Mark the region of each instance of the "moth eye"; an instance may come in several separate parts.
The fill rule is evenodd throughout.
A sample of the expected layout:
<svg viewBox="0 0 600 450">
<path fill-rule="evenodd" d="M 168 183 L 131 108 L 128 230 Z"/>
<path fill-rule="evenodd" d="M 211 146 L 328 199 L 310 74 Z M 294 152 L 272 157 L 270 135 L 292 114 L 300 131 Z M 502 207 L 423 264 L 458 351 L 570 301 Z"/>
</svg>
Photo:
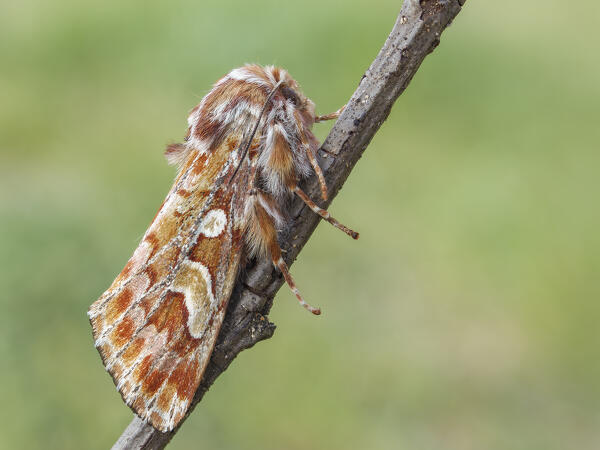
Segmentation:
<svg viewBox="0 0 600 450">
<path fill-rule="evenodd" d="M 285 86 L 281 88 L 282 95 L 283 94 L 286 99 L 291 100 L 294 105 L 297 106 L 301 103 L 299 97 L 294 90 L 286 86 Z"/>
</svg>

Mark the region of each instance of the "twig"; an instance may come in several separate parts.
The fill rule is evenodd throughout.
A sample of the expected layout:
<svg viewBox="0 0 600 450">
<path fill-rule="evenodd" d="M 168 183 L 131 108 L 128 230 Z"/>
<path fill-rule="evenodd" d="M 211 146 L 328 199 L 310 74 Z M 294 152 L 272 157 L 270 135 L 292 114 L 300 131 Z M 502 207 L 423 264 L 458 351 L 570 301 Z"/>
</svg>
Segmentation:
<svg viewBox="0 0 600 450">
<path fill-rule="evenodd" d="M 397 97 L 403 92 L 424 59 L 438 45 L 441 34 L 459 12 L 465 0 L 405 0 L 393 29 L 383 47 L 369 69 L 364 74 L 356 90 L 323 144 L 319 153 L 320 161 L 330 194 L 326 207 L 336 195 L 370 141 L 388 115 Z M 248 263 L 234 290 L 219 338 L 208 367 L 188 414 L 202 398 L 214 381 L 240 352 L 273 335 L 275 327 L 266 317 L 271 307 L 273 298 L 283 282 L 280 273 L 273 269 L 271 262 L 266 259 Z M 287 265 L 292 263 L 318 224 L 319 218 L 300 202 L 296 201 L 291 208 L 292 226 L 280 239 Z M 177 432 L 178 428 L 168 433 L 159 432 L 136 416 L 115 444 L 112 449 L 163 449 Z M 315 176 L 301 188 L 313 198 L 319 198 L 320 189 Z"/>
</svg>

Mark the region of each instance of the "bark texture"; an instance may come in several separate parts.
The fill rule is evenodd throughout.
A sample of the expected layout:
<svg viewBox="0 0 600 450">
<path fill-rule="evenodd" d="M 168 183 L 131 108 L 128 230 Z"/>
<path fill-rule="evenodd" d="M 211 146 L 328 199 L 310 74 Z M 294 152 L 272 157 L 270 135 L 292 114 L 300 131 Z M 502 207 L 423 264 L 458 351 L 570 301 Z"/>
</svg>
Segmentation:
<svg viewBox="0 0 600 450">
<path fill-rule="evenodd" d="M 358 86 L 340 117 L 325 140 L 319 152 L 320 163 L 329 189 L 329 201 L 320 205 L 326 208 L 337 194 L 374 135 L 387 117 L 395 101 L 408 85 L 424 58 L 435 49 L 439 42 L 441 34 L 459 12 L 466 0 L 405 0 L 394 26 L 384 45 L 371 65 L 361 78 Z M 215 380 L 240 352 L 273 335 L 276 326 L 267 319 L 274 296 L 283 283 L 283 278 L 267 259 L 248 263 L 234 290 L 220 334 L 212 357 L 188 414 L 181 422 L 181 426 Z M 287 265 L 291 265 L 319 222 L 319 218 L 298 200 L 292 204 L 290 212 L 293 224 L 280 239 Z M 119 450 L 123 449 L 148 450 L 163 449 L 177 432 L 179 427 L 168 433 L 162 433 L 135 416 L 113 447 Z M 303 190 L 314 199 L 320 199 L 320 189 L 315 176 L 303 183 Z"/>
</svg>

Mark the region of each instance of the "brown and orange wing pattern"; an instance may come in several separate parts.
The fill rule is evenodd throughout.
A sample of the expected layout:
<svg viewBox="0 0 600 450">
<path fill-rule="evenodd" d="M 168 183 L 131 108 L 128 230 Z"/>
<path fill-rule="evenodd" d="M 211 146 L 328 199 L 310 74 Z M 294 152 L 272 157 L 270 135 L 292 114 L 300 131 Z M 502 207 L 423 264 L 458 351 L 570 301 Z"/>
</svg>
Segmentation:
<svg viewBox="0 0 600 450">
<path fill-rule="evenodd" d="M 95 344 L 124 401 L 141 417 L 161 431 L 171 430 L 179 423 L 188 409 L 210 358 L 235 280 L 243 251 L 243 229 L 242 216 L 248 182 L 245 169 L 233 182 L 228 182 L 238 162 L 240 135 L 231 134 L 218 147 L 204 152 L 194 150 L 189 153 L 171 190 L 135 252 L 108 290 L 91 306 L 88 314 L 92 325 Z"/>
<path fill-rule="evenodd" d="M 298 85 L 285 70 L 270 66 L 246 65 L 231 72 L 216 82 L 212 89 L 190 113 L 185 143 L 170 145 L 166 153 L 168 161 L 179 166 L 179 173 L 171 190 L 132 257 L 107 291 L 90 307 L 89 314 L 96 346 L 126 403 L 141 417 L 161 431 L 172 430 L 186 414 L 206 368 L 225 314 L 225 310 L 244 253 L 268 256 L 281 272 L 302 306 L 317 315 L 321 312 L 304 301 L 285 263 L 277 238 L 277 230 L 285 225 L 286 201 L 294 193 L 318 215 L 354 238 L 359 236 L 333 218 L 298 187 L 298 182 L 313 170 L 320 180 L 323 200 L 327 198 L 325 180 L 314 153 L 319 143 L 310 129 L 315 121 L 338 117 L 339 112 L 318 118 L 314 113 L 314 103 L 300 92 Z"/>
</svg>

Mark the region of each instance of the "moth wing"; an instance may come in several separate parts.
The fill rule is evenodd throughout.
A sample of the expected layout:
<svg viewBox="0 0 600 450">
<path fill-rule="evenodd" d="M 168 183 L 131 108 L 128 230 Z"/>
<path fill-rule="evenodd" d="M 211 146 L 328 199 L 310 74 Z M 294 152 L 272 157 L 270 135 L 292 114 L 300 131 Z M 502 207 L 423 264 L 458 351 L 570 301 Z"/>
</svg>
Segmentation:
<svg viewBox="0 0 600 450">
<path fill-rule="evenodd" d="M 163 204 L 134 254 L 108 290 L 90 307 L 89 314 L 96 346 L 124 401 L 141 417 L 161 431 L 169 431 L 177 425 L 188 409 L 210 358 L 236 278 L 243 248 L 240 227 L 235 227 L 234 206 L 239 204 L 240 190 L 233 189 L 221 181 L 232 171 L 232 143 L 230 139 L 228 144 L 224 143 L 207 156 L 199 154 L 189 157 Z"/>
</svg>

